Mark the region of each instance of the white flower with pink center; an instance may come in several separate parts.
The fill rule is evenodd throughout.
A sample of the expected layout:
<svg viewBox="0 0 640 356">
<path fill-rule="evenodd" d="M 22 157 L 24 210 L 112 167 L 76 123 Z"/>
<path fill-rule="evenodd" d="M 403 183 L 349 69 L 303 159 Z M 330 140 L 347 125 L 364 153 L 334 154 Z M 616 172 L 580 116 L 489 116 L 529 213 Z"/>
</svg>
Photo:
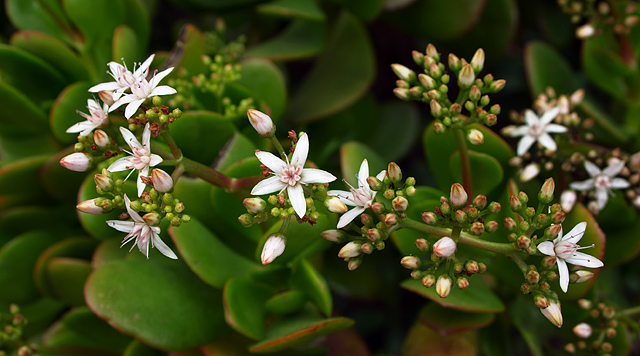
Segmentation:
<svg viewBox="0 0 640 356">
<path fill-rule="evenodd" d="M 75 124 L 70 127 L 65 131 L 68 133 L 75 133 L 80 132 L 80 136 L 86 136 L 90 133 L 95 129 L 103 125 L 108 122 L 108 106 L 105 104 L 101 107 L 97 101 L 92 99 L 87 99 L 87 107 L 89 110 L 89 115 L 79 111 L 77 112 L 87 120 Z"/>
<path fill-rule="evenodd" d="M 614 178 L 623 169 L 625 164 L 622 160 L 614 159 L 604 170 L 600 170 L 600 168 L 590 161 L 585 161 L 584 164 L 586 170 L 591 178 L 584 181 L 571 183 L 570 187 L 575 190 L 590 190 L 595 189 L 596 193 L 596 199 L 599 210 L 602 210 L 605 206 L 608 200 L 608 194 L 615 196 L 611 189 L 624 189 L 629 187 L 630 183 L 626 180 L 622 178 Z"/>
<path fill-rule="evenodd" d="M 138 196 L 140 196 L 144 190 L 146 184 L 142 182 L 142 176 L 149 176 L 149 167 L 152 167 L 162 162 L 163 160 L 159 155 L 151 153 L 150 146 L 150 137 L 151 135 L 148 122 L 144 129 L 142 137 L 142 145 L 130 131 L 120 126 L 120 130 L 125 140 L 131 149 L 131 152 L 125 151 L 131 155 L 129 156 L 123 157 L 117 160 L 108 167 L 109 172 L 116 172 L 133 169 L 130 174 L 135 170 L 139 170 L 139 174 L 137 180 Z"/>
<path fill-rule="evenodd" d="M 570 279 L 567 262 L 579 266 L 594 268 L 599 268 L 605 264 L 596 257 L 577 251 L 586 248 L 594 247 L 593 245 L 589 246 L 581 247 L 577 244 L 584 234 L 587 226 L 587 222 L 581 222 L 574 227 L 569 233 L 564 236 L 561 228 L 557 238 L 553 242 L 547 241 L 540 243 L 537 247 L 540 252 L 546 255 L 555 257 L 557 262 L 560 279 L 560 286 L 563 291 L 567 292 Z"/>
<path fill-rule="evenodd" d="M 554 151 L 557 149 L 557 144 L 548 133 L 562 133 L 567 132 L 567 128 L 561 125 L 551 123 L 559 112 L 559 108 L 555 107 L 545 112 L 540 119 L 532 110 L 526 110 L 524 117 L 526 125 L 520 126 L 510 132 L 510 136 L 522 136 L 518 144 L 517 151 L 517 155 L 521 156 L 527 152 L 536 141 L 549 150 Z"/>
<path fill-rule="evenodd" d="M 288 197 L 295 212 L 301 219 L 306 213 L 306 201 L 304 195 L 302 184 L 323 183 L 328 183 L 336 179 L 334 175 L 322 170 L 309 168 L 304 168 L 308 153 L 309 147 L 309 141 L 306 132 L 299 139 L 293 153 L 290 161 L 284 161 L 271 153 L 262 151 L 256 152 L 256 155 L 260 162 L 272 171 L 274 175 L 258 183 L 251 191 L 251 195 L 262 195 L 277 192 L 281 192 L 286 189 Z"/>
<path fill-rule="evenodd" d="M 109 109 L 109 113 L 124 104 L 128 104 L 125 110 L 125 117 L 130 118 L 138 109 L 146 99 L 161 95 L 168 95 L 178 93 L 175 89 L 165 85 L 158 86 L 159 82 L 173 70 L 173 66 L 161 72 L 155 74 L 150 81 L 147 81 L 145 77 L 136 78 L 136 81 L 130 86 L 131 94 L 126 94 L 115 102 Z"/>
<path fill-rule="evenodd" d="M 108 63 L 110 71 L 109 74 L 113 77 L 115 81 L 102 83 L 94 86 L 89 89 L 89 92 L 99 92 L 104 90 L 113 92 L 113 101 L 118 100 L 122 94 L 141 78 L 145 78 L 148 73 L 149 67 L 155 55 L 152 55 L 136 68 L 134 64 L 134 71 L 132 72 L 127 69 L 126 64 L 122 65 L 113 61 Z"/>
<path fill-rule="evenodd" d="M 345 183 L 351 188 L 350 191 L 336 190 L 331 190 L 326 193 L 330 196 L 336 196 L 346 205 L 354 206 L 355 207 L 342 215 L 339 220 L 337 227 L 339 229 L 346 226 L 357 217 L 363 213 L 366 209 L 371 207 L 375 199 L 376 191 L 371 190 L 367 181 L 369 175 L 368 161 L 364 159 L 356 176 L 358 183 L 358 188 L 351 186 L 345 179 Z M 387 171 L 383 170 L 375 177 L 380 180 L 384 179 Z"/>
</svg>

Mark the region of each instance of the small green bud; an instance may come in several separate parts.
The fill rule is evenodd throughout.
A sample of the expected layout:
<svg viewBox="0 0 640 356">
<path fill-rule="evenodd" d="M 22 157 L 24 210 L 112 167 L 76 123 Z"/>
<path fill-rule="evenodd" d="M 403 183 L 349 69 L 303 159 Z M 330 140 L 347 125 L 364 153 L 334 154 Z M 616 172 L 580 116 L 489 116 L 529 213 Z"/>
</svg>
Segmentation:
<svg viewBox="0 0 640 356">
<path fill-rule="evenodd" d="M 152 101 L 153 105 L 157 107 L 161 107 L 163 104 L 162 98 L 158 96 L 154 96 L 152 99 Z"/>
</svg>

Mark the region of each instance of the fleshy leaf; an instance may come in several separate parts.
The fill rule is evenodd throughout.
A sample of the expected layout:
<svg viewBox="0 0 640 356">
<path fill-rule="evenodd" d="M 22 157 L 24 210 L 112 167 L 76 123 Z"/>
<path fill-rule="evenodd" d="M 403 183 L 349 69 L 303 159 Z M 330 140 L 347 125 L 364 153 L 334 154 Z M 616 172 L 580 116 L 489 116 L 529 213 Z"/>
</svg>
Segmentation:
<svg viewBox="0 0 640 356">
<path fill-rule="evenodd" d="M 343 177 L 351 184 L 355 186 L 356 181 L 355 177 L 359 170 L 363 160 L 366 158 L 369 166 L 369 174 L 372 176 L 376 176 L 381 170 L 386 170 L 387 166 L 386 162 L 373 150 L 367 146 L 361 143 L 353 141 L 342 144 L 340 151 L 341 172 Z"/>
<path fill-rule="evenodd" d="M 305 293 L 299 290 L 288 290 L 275 295 L 268 300 L 265 304 L 266 311 L 271 313 L 278 314 L 288 314 L 298 310 L 302 307 L 307 300 Z"/>
<path fill-rule="evenodd" d="M 212 164 L 216 158 L 218 153 L 232 136 L 235 131 L 233 124 L 217 113 L 206 111 L 190 111 L 185 113 L 171 125 L 171 132 L 177 144 L 180 148 L 185 156 L 206 165 Z"/>
<path fill-rule="evenodd" d="M 501 165 L 494 157 L 486 154 L 468 150 L 467 152 L 469 156 L 472 175 L 472 185 L 474 194 L 477 193 L 488 194 L 501 183 L 504 177 L 504 173 Z M 456 182 L 463 182 L 462 169 L 460 161 L 460 155 L 457 150 L 450 158 L 450 169 Z"/>
<path fill-rule="evenodd" d="M 35 30 L 46 33 L 52 36 L 67 42 L 71 42 L 72 30 L 59 2 L 55 0 L 8 0 L 5 5 L 7 14 L 13 25 L 22 30 Z"/>
<path fill-rule="evenodd" d="M 416 321 L 408 332 L 403 344 L 401 354 L 405 356 L 438 356 L 442 355 L 471 356 L 479 354 L 476 349 L 476 337 L 473 332 L 468 331 L 452 335 L 444 336 L 420 322 Z"/>
<path fill-rule="evenodd" d="M 83 39 L 91 46 L 99 46 L 101 41 L 111 38 L 116 27 L 123 22 L 125 13 L 124 2 L 121 0 L 95 0 L 88 2 L 81 0 L 63 0 L 62 2 L 65 12 L 70 19 L 78 28 L 83 35 Z M 108 14 L 108 16 L 96 16 L 96 14 Z"/>
<path fill-rule="evenodd" d="M 360 18 L 365 21 L 371 21 L 375 19 L 380 13 L 385 2 L 385 0 L 332 0 L 335 2 L 343 6 L 347 9 L 352 13 Z"/>
<path fill-rule="evenodd" d="M 312 264 L 305 259 L 301 259 L 300 262 L 295 269 L 294 269 L 290 278 L 290 283 L 293 288 L 303 291 L 319 308 L 325 315 L 330 316 L 333 308 L 332 299 L 328 284 L 323 276 L 314 268 Z"/>
<path fill-rule="evenodd" d="M 402 282 L 401 287 L 418 294 L 435 302 L 446 308 L 451 308 L 463 311 L 476 312 L 503 312 L 505 307 L 501 300 L 486 285 L 480 278 L 471 278 L 470 285 L 466 290 L 461 290 L 454 286 L 447 298 L 440 298 L 436 292 L 435 287 L 427 288 L 423 286 L 420 280 L 409 279 Z"/>
<path fill-rule="evenodd" d="M 326 26 L 325 22 L 318 22 L 302 20 L 295 20 L 277 36 L 271 39 L 267 40 L 248 49 L 246 53 L 247 57 L 254 57 L 265 58 L 277 61 L 288 61 L 306 58 L 313 56 L 321 52 L 325 45 L 326 41 Z"/>
<path fill-rule="evenodd" d="M 274 123 L 278 123 L 286 110 L 287 98 L 287 92 L 285 80 L 283 74 L 274 64 L 267 60 L 257 59 L 247 59 L 241 62 L 240 78 L 235 84 L 243 86 L 253 93 L 252 97 L 255 99 L 260 108 L 269 113 Z"/>
<path fill-rule="evenodd" d="M 485 327 L 492 323 L 495 318 L 495 314 L 491 313 L 475 313 L 465 312 L 450 308 L 445 308 L 435 303 L 430 303 L 422 308 L 418 317 L 420 322 L 434 330 L 439 334 L 444 336 L 456 334 L 462 332 Z"/>
<path fill-rule="evenodd" d="M 48 130 L 48 124 L 46 116 L 39 107 L 24 94 L 5 82 L 0 82 L 0 106 L 13 108 L 10 110 L 5 110 L 0 112 L 0 135 L 15 138 L 22 138 L 37 134 L 45 134 Z M 14 115 L 17 111 L 21 115 Z"/>
<path fill-rule="evenodd" d="M 48 261 L 45 268 L 48 281 L 55 296 L 64 301 L 69 305 L 74 306 L 80 306 L 84 305 L 84 296 L 83 291 L 85 282 L 87 278 L 92 271 L 91 265 L 89 261 L 75 258 L 61 257 L 54 257 Z"/>
<path fill-rule="evenodd" d="M 538 94 L 543 92 L 548 86 L 553 87 L 557 93 L 571 93 L 579 88 L 580 86 L 570 66 L 567 62 L 557 51 L 547 44 L 538 41 L 528 43 L 525 49 L 525 56 L 524 60 L 528 83 L 530 88 L 532 97 L 537 97 Z"/>
<path fill-rule="evenodd" d="M 57 97 L 50 111 L 49 118 L 49 123 L 53 134 L 58 140 L 66 144 L 71 144 L 77 141 L 78 133 L 67 133 L 66 130 L 73 125 L 86 119 L 77 113 L 77 111 L 83 112 L 89 114 L 87 107 L 87 99 L 91 97 L 86 93 L 90 86 L 87 82 L 77 82 L 66 87 Z M 98 101 L 101 106 L 102 104 L 100 101 Z"/>
<path fill-rule="evenodd" d="M 297 18 L 315 21 L 325 21 L 325 16 L 324 14 L 318 5 L 314 0 L 276 0 L 268 3 L 257 6 L 256 8 L 259 13 L 271 15 L 288 18 Z"/>
<path fill-rule="evenodd" d="M 161 356 L 164 354 L 158 350 L 153 349 L 140 342 L 136 340 L 132 340 L 129 344 L 124 351 L 123 356 Z"/>
<path fill-rule="evenodd" d="M 15 194 L 36 195 L 42 192 L 39 180 L 38 171 L 44 163 L 48 160 L 48 156 L 36 156 L 23 159 L 3 166 L 0 170 L 0 195 L 9 194 Z"/>
<path fill-rule="evenodd" d="M 145 48 L 140 45 L 137 34 L 135 33 L 133 29 L 125 25 L 119 25 L 114 31 L 112 47 L 112 61 L 120 62 L 122 58 L 132 61 L 138 62 L 144 60 L 145 52 Z"/>
<path fill-rule="evenodd" d="M 240 277 L 241 278 L 231 278 L 225 283 L 223 293 L 223 299 L 225 310 L 225 318 L 228 325 L 238 332 L 253 339 L 258 340 L 264 338 L 265 332 L 266 315 L 265 310 L 265 303 L 273 292 L 270 288 Z"/>
</svg>

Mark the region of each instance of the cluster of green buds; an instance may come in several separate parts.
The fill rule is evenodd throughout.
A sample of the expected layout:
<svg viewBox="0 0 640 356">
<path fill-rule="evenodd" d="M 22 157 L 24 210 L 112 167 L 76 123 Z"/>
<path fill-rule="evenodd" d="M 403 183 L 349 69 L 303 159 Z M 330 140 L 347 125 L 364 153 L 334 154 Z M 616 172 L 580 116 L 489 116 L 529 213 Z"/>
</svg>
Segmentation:
<svg viewBox="0 0 640 356">
<path fill-rule="evenodd" d="M 23 336 L 23 327 L 27 324 L 27 320 L 20 312 L 20 308 L 15 304 L 10 304 L 8 313 L 0 313 L 0 356 L 5 356 L 9 354 L 15 354 L 17 353 L 10 352 L 17 350 L 18 355 L 31 355 L 33 350 L 31 346 L 24 345 Z"/>
<path fill-rule="evenodd" d="M 483 138 L 478 130 L 474 131 L 469 125 L 479 123 L 491 126 L 497 122 L 497 115 L 501 112 L 498 104 L 489 107 L 490 99 L 487 94 L 496 93 L 503 89 L 506 83 L 503 79 L 495 80 L 491 74 L 486 74 L 483 79 L 478 76 L 484 67 L 485 55 L 483 49 L 477 50 L 470 62 L 449 53 L 447 71 L 435 46 L 429 43 L 424 54 L 414 50 L 412 54 L 415 63 L 423 68 L 423 72 L 417 75 L 414 71 L 400 64 L 392 64 L 392 69 L 399 78 L 393 93 L 402 100 L 416 100 L 429 103 L 432 115 L 435 119 L 434 128 L 436 132 L 443 133 L 450 128 L 459 128 L 467 131 L 469 140 L 473 144 L 479 144 L 483 142 Z M 451 75 L 455 78 L 459 89 L 457 99 L 453 102 L 448 97 Z M 463 106 L 467 113 L 462 113 Z"/>
<path fill-rule="evenodd" d="M 346 243 L 337 255 L 347 261 L 349 270 L 355 270 L 362 262 L 363 256 L 370 254 L 375 250 L 383 250 L 386 245 L 385 241 L 389 238 L 392 232 L 399 228 L 399 223 L 407 217 L 406 212 L 409 206 L 409 198 L 415 196 L 416 192 L 415 186 L 416 182 L 415 178 L 409 177 L 403 180 L 401 168 L 394 161 L 387 165 L 387 172 L 383 179 L 379 179 L 375 176 L 366 177 L 366 183 L 372 192 L 383 192 L 384 202 L 381 198 L 370 205 L 373 214 L 364 213 L 360 215 L 360 225 L 353 221 L 343 229 L 337 230 L 327 230 L 320 233 L 323 238 L 336 243 Z M 339 200 L 334 197 L 329 197 L 324 201 L 332 205 L 330 211 L 343 213 L 347 211 L 346 206 L 341 207 Z"/>
<path fill-rule="evenodd" d="M 640 20 L 638 14 L 637 3 L 633 1 L 625 0 L 606 1 L 582 0 L 557 0 L 563 12 L 570 14 L 572 23 L 587 22 L 576 30 L 576 37 L 583 39 L 599 35 L 603 30 L 611 28 L 618 35 L 629 34 L 631 30 Z"/>
<path fill-rule="evenodd" d="M 618 315 L 613 307 L 609 306 L 604 303 L 595 303 L 586 299 L 581 299 L 577 301 L 581 309 L 588 311 L 589 315 L 587 322 L 583 322 L 578 324 L 573 327 L 573 332 L 580 340 L 574 343 L 567 343 L 564 348 L 567 352 L 572 353 L 581 352 L 585 354 L 590 354 L 607 356 L 612 354 L 614 341 L 613 340 L 617 335 L 617 330 L 619 323 L 617 319 Z"/>
<path fill-rule="evenodd" d="M 117 207 L 121 208 L 124 207 L 123 191 L 122 189 L 124 183 L 122 179 L 114 179 L 113 174 L 103 167 L 101 174 L 95 174 L 94 179 L 96 186 L 96 192 L 103 197 L 96 198 L 81 202 L 76 206 L 79 211 L 95 215 L 109 212 Z M 109 197 L 104 197 L 106 195 Z"/>
<path fill-rule="evenodd" d="M 170 192 L 161 193 L 155 187 L 147 191 L 143 192 L 140 199 L 132 200 L 130 206 L 132 210 L 140 213 L 145 221 L 154 223 L 149 225 L 156 226 L 164 219 L 170 222 L 171 226 L 177 227 L 184 223 L 188 223 L 191 219 L 189 215 L 183 213 L 185 209 L 184 204 L 178 199 L 174 198 Z"/>
<path fill-rule="evenodd" d="M 128 119 L 128 129 L 133 132 L 139 129 L 143 129 L 146 124 L 150 122 L 150 130 L 153 137 L 157 137 L 162 129 L 167 128 L 169 124 L 180 118 L 182 114 L 182 110 L 178 108 L 172 110 L 163 104 L 163 99 L 158 96 L 154 96 L 151 102 L 153 106 L 149 108 L 142 107 L 142 112 L 136 116 Z"/>
<path fill-rule="evenodd" d="M 287 219 L 297 214 L 291 204 L 290 200 L 286 198 L 284 194 L 269 195 L 266 201 L 259 197 L 252 197 L 243 199 L 243 204 L 248 212 L 239 216 L 238 219 L 243 226 L 248 227 L 254 224 L 259 224 L 267 221 L 271 219 Z M 311 197 L 305 198 L 307 213 L 303 219 L 306 222 L 313 224 L 317 221 L 320 216 Z M 327 189 L 325 184 L 313 184 L 309 187 L 315 194 L 313 195 L 317 198 L 324 196 L 325 198 Z"/>
</svg>

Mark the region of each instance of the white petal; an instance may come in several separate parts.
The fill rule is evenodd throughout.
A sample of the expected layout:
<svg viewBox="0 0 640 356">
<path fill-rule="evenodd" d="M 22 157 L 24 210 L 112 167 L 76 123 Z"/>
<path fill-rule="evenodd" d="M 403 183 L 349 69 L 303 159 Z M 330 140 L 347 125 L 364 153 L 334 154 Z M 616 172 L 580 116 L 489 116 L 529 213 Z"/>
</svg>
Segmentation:
<svg viewBox="0 0 640 356">
<path fill-rule="evenodd" d="M 171 67 L 167 69 L 154 75 L 150 81 L 149 83 L 152 88 L 155 88 L 161 80 L 169 74 L 170 74 L 173 69 L 173 67 Z"/>
<path fill-rule="evenodd" d="M 557 147 L 556 143 L 550 135 L 546 133 L 544 133 L 538 137 L 538 142 L 544 146 L 546 148 L 552 151 L 556 151 Z"/>
<path fill-rule="evenodd" d="M 273 176 L 261 181 L 252 189 L 251 194 L 254 195 L 262 195 L 280 191 L 287 185 L 281 181 L 277 176 Z"/>
<path fill-rule="evenodd" d="M 146 69 L 149 68 L 150 65 L 155 55 L 153 54 L 149 56 L 133 73 L 134 77 L 139 78 Z"/>
<path fill-rule="evenodd" d="M 556 257 L 559 274 L 560 280 L 559 279 L 561 289 L 566 293 L 568 289 L 569 281 L 569 270 L 565 260 Z"/>
<path fill-rule="evenodd" d="M 572 243 L 577 244 L 583 236 L 586 230 L 587 224 L 587 222 L 582 222 L 578 224 L 575 227 L 565 235 L 562 238 L 563 241 L 567 241 Z"/>
<path fill-rule="evenodd" d="M 169 95 L 176 94 L 177 90 L 169 86 L 163 85 L 164 86 L 159 86 L 153 89 L 149 95 L 149 97 L 164 95 Z"/>
<path fill-rule="evenodd" d="M 524 119 L 526 123 L 528 126 L 532 126 L 539 123 L 539 119 L 538 117 L 532 110 L 528 109 L 526 109 L 524 115 Z"/>
<path fill-rule="evenodd" d="M 141 143 L 144 148 L 149 152 L 150 152 L 150 139 L 151 135 L 150 130 L 150 125 L 151 124 L 147 123 L 144 128 L 142 136 L 142 141 Z"/>
<path fill-rule="evenodd" d="M 365 211 L 365 207 L 355 207 L 342 215 L 339 220 L 338 225 L 337 223 L 337 228 L 340 229 L 346 226 Z"/>
<path fill-rule="evenodd" d="M 140 216 L 138 213 L 130 208 L 130 200 L 126 194 L 124 194 L 125 207 L 129 215 L 135 222 L 142 223 L 146 223 Z"/>
<path fill-rule="evenodd" d="M 610 177 L 613 177 L 617 175 L 622 170 L 625 165 L 624 161 L 621 160 L 606 167 L 603 171 L 603 173 Z"/>
<path fill-rule="evenodd" d="M 304 166 L 308 155 L 309 147 L 309 143 L 308 136 L 305 132 L 298 140 L 291 161 L 291 165 L 298 167 Z"/>
<path fill-rule="evenodd" d="M 138 195 L 139 198 L 143 192 L 146 186 L 146 185 L 142 180 L 142 176 L 148 176 L 148 173 L 149 167 L 147 166 L 142 169 L 139 172 L 136 183 Z"/>
<path fill-rule="evenodd" d="M 377 179 L 382 181 L 386 175 L 386 170 L 384 170 L 377 174 L 376 177 Z"/>
<path fill-rule="evenodd" d="M 128 104 L 137 99 L 136 95 L 129 94 L 122 97 L 112 104 L 109 108 L 109 112 L 113 111 L 119 107 L 125 104 Z"/>
<path fill-rule="evenodd" d="M 125 116 L 127 119 L 134 115 L 135 113 L 144 101 L 147 98 L 142 98 L 144 99 L 139 99 L 131 101 L 127 106 L 125 110 Z"/>
<path fill-rule="evenodd" d="M 178 259 L 178 258 L 172 250 L 165 244 L 157 233 L 153 232 L 152 235 L 152 240 L 154 247 L 158 249 L 162 254 L 172 259 Z"/>
<path fill-rule="evenodd" d="M 585 161 L 584 164 L 585 168 L 591 177 L 594 177 L 601 173 L 601 172 L 600 168 L 593 163 L 589 161 Z"/>
<path fill-rule="evenodd" d="M 361 183 L 366 184 L 366 180 L 369 176 L 369 170 L 368 163 L 367 159 L 364 159 L 360 167 L 358 174 L 358 184 L 360 189 L 362 187 Z"/>
<path fill-rule="evenodd" d="M 279 174 L 288 166 L 285 162 L 270 152 L 260 151 L 255 153 L 256 156 L 260 161 L 263 164 L 272 171 L 277 174 Z"/>
<path fill-rule="evenodd" d="M 84 131 L 88 129 L 92 130 L 98 126 L 88 120 L 87 121 L 83 121 L 75 124 L 70 127 L 65 131 L 68 133 L 75 133 L 80 132 Z M 82 136 L 87 136 L 84 133 L 80 135 Z"/>
<path fill-rule="evenodd" d="M 554 245 L 551 241 L 544 241 L 537 246 L 538 251 L 539 251 L 544 254 L 550 256 L 555 256 Z"/>
<path fill-rule="evenodd" d="M 143 148 L 133 133 L 127 129 L 123 127 L 120 127 L 121 134 L 122 134 L 125 141 L 131 148 L 132 150 L 138 148 Z"/>
<path fill-rule="evenodd" d="M 112 163 L 107 169 L 108 171 L 113 172 L 117 172 L 132 169 L 134 165 L 128 160 L 133 157 L 131 156 L 127 156 L 119 159 Z"/>
<path fill-rule="evenodd" d="M 589 190 L 593 188 L 594 186 L 594 180 L 595 179 L 591 178 L 584 181 L 578 182 L 572 182 L 570 185 L 571 188 L 575 190 Z"/>
<path fill-rule="evenodd" d="M 153 167 L 162 162 L 163 160 L 159 155 L 155 154 L 151 154 L 150 157 L 149 167 Z"/>
<path fill-rule="evenodd" d="M 520 140 L 518 144 L 517 151 L 517 155 L 520 156 L 524 155 L 530 148 L 533 144 L 535 142 L 535 138 L 532 136 L 527 134 L 523 136 Z"/>
<path fill-rule="evenodd" d="M 88 91 L 91 92 L 99 92 L 104 90 L 111 91 L 116 90 L 121 88 L 119 83 L 115 81 L 111 82 L 109 82 L 101 83 L 91 87 Z"/>
<path fill-rule="evenodd" d="M 116 74 L 124 70 L 125 68 L 124 66 L 114 61 L 110 61 L 112 62 L 107 63 L 111 73 L 115 75 Z"/>
<path fill-rule="evenodd" d="M 127 233 L 131 232 L 134 227 L 135 223 L 131 221 L 110 220 L 107 220 L 106 223 L 111 227 L 121 232 L 125 232 Z"/>
<path fill-rule="evenodd" d="M 622 178 L 614 178 L 611 182 L 611 188 L 618 189 L 625 189 L 629 187 L 630 187 L 630 183 L 626 180 Z"/>
<path fill-rule="evenodd" d="M 287 187 L 287 192 L 292 206 L 299 217 L 302 218 L 306 213 L 307 208 L 306 207 L 306 201 L 304 196 L 303 189 L 301 184 L 295 184 L 297 185 Z"/>
<path fill-rule="evenodd" d="M 351 206 L 355 206 L 357 205 L 354 201 L 352 193 L 348 191 L 338 190 L 329 190 L 331 191 L 327 191 L 327 195 L 330 196 L 335 196 L 339 198 L 344 203 Z"/>
<path fill-rule="evenodd" d="M 580 252 L 575 252 L 568 258 L 566 258 L 566 261 L 574 265 L 587 267 L 592 268 L 598 268 L 604 266 L 603 262 L 593 256 Z"/>
<path fill-rule="evenodd" d="M 304 183 L 328 183 L 336 180 L 336 177 L 329 173 L 323 170 L 310 168 L 306 168 L 302 170 L 301 177 L 301 181 Z"/>
<path fill-rule="evenodd" d="M 139 239 L 137 239 L 137 245 L 140 251 L 149 259 L 149 245 L 151 240 L 151 236 L 152 232 L 149 226 L 145 224 L 142 228 Z"/>
<path fill-rule="evenodd" d="M 600 189 L 596 190 L 596 198 L 599 210 L 600 209 L 601 210 L 605 207 L 608 200 L 608 193 L 606 189 Z"/>
<path fill-rule="evenodd" d="M 543 125 L 546 125 L 552 122 L 558 114 L 559 112 L 559 107 L 555 107 L 545 112 L 540 119 L 540 123 Z"/>
<path fill-rule="evenodd" d="M 519 126 L 511 131 L 509 135 L 513 137 L 528 135 L 530 131 L 529 132 L 529 127 L 525 125 L 521 126 Z"/>
<path fill-rule="evenodd" d="M 568 131 L 567 127 L 561 125 L 555 124 L 548 124 L 545 128 L 545 132 L 550 133 L 563 133 Z"/>
</svg>

